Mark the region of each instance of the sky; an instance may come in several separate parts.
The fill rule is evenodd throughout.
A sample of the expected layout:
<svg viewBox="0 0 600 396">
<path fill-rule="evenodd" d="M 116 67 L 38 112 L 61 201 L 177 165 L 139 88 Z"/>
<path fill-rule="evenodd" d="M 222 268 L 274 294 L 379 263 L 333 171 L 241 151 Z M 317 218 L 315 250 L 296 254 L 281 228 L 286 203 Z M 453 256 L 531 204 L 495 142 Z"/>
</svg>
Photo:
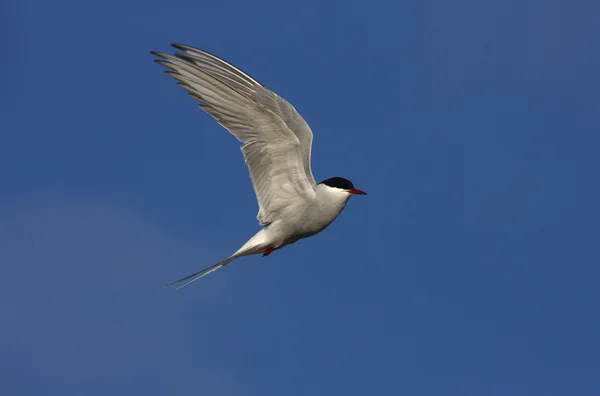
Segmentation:
<svg viewBox="0 0 600 396">
<path fill-rule="evenodd" d="M 493 396 L 600 395 L 599 243 L 600 96 L 599 3 L 590 1 L 352 1 L 145 1 L 5 0 L 0 7 L 0 319 L 0 392 L 4 395 L 330 395 Z M 258 230 L 256 201 L 237 141 L 206 114 L 152 61 L 151 50 L 169 52 L 174 41 L 205 49 L 237 65 L 295 106 L 314 130 L 313 169 L 317 181 L 340 175 L 370 195 L 352 198 L 342 215 L 324 232 L 269 255 L 244 258 L 182 290 L 165 289 L 162 285 L 226 258 Z"/>
</svg>

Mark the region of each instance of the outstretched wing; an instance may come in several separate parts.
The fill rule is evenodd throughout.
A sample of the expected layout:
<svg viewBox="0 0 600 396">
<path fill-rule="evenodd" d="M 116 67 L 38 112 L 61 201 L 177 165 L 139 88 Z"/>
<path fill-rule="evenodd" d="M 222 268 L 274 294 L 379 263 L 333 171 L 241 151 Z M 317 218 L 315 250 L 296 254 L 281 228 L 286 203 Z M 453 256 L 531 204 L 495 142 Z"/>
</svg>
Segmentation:
<svg viewBox="0 0 600 396">
<path fill-rule="evenodd" d="M 250 174 L 259 205 L 258 221 L 262 224 L 268 224 L 285 215 L 286 211 L 292 211 L 314 196 L 316 184 L 310 168 L 310 153 L 312 141 L 312 132 L 304 120 L 290 104 L 237 68 L 209 53 L 183 45 L 173 44 L 174 48 L 184 51 L 173 56 L 157 52 L 151 52 L 159 58 L 156 62 L 170 69 L 166 73 L 174 77 L 191 96 L 200 102 L 199 106 L 213 117 L 243 143 L 241 148 Z"/>
</svg>

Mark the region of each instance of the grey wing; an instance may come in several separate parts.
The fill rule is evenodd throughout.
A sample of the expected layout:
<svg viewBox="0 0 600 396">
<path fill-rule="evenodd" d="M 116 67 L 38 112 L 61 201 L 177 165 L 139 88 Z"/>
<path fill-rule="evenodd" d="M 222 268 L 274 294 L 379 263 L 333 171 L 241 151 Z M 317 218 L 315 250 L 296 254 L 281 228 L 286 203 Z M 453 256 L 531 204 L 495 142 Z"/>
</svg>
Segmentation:
<svg viewBox="0 0 600 396">
<path fill-rule="evenodd" d="M 307 178 L 313 185 L 317 185 L 311 169 L 311 150 L 313 138 L 313 133 L 309 126 L 303 118 L 290 103 L 270 90 L 263 87 L 263 89 L 257 92 L 257 96 L 258 100 L 281 117 L 282 119 L 299 140 L 301 147 L 304 170 Z"/>
<path fill-rule="evenodd" d="M 156 52 L 151 53 L 161 58 L 156 62 L 170 69 L 167 73 L 176 79 L 182 87 L 188 91 L 190 95 L 200 102 L 199 106 L 213 117 L 243 143 L 241 148 L 250 174 L 259 205 L 258 221 L 262 224 L 268 224 L 285 215 L 286 211 L 292 211 L 314 196 L 315 181 L 310 170 L 310 150 L 312 139 L 312 131 L 291 105 L 240 70 L 211 54 L 187 46 L 173 45 L 186 52 L 173 56 Z"/>
<path fill-rule="evenodd" d="M 178 44 L 173 44 L 174 47 L 185 52 L 184 54 L 175 54 L 179 57 L 187 60 L 200 68 L 211 72 L 214 76 L 232 84 L 244 86 L 252 90 L 250 94 L 253 100 L 261 104 L 279 116 L 289 129 L 295 134 L 299 141 L 302 154 L 302 159 L 304 167 L 304 171 L 308 180 L 314 185 L 316 185 L 311 168 L 311 150 L 313 138 L 313 133 L 309 126 L 303 118 L 290 103 L 285 100 L 233 65 L 207 52 L 189 46 Z"/>
</svg>

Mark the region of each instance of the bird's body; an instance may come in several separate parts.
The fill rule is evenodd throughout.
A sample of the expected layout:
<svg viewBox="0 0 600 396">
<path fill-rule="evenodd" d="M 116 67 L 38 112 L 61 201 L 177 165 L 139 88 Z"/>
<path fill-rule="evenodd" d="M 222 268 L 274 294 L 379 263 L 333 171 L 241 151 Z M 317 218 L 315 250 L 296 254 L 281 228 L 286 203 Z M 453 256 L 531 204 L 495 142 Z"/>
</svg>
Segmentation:
<svg viewBox="0 0 600 396">
<path fill-rule="evenodd" d="M 351 194 L 366 194 L 356 189 L 350 181 L 337 177 L 316 184 L 310 165 L 310 157 L 312 142 L 312 132 L 306 122 L 289 103 L 234 66 L 206 52 L 191 47 L 174 44 L 175 48 L 184 51 L 173 56 L 156 52 L 151 52 L 160 58 L 157 62 L 170 69 L 168 73 L 200 103 L 200 107 L 212 116 L 242 142 L 242 151 L 249 170 L 259 206 L 258 220 L 264 227 L 231 256 L 219 263 L 172 283 L 176 283 L 193 278 L 182 287 L 226 265 L 233 260 L 240 257 L 255 254 L 269 255 L 272 251 L 319 233 L 335 220 L 344 208 Z"/>
<path fill-rule="evenodd" d="M 348 200 L 350 195 L 343 191 L 338 191 L 323 184 L 320 184 L 315 187 L 315 194 L 296 208 L 290 208 L 289 212 L 282 218 L 271 223 L 259 231 L 256 236 L 267 241 L 267 245 L 274 250 L 278 249 L 302 239 L 315 235 L 324 229 L 334 221 L 344 208 Z"/>
</svg>

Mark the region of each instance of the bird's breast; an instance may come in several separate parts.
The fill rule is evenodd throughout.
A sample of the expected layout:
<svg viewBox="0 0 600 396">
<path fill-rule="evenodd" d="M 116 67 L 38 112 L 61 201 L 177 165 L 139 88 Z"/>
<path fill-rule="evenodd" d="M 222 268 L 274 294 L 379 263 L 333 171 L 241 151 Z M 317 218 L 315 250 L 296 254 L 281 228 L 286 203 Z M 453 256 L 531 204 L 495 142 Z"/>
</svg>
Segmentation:
<svg viewBox="0 0 600 396">
<path fill-rule="evenodd" d="M 347 200 L 341 201 L 337 201 L 325 199 L 316 199 L 297 207 L 288 207 L 285 214 L 278 220 L 268 225 L 268 231 L 278 248 L 291 244 L 301 239 L 312 236 L 322 231 L 334 221 L 344 208 Z"/>
<path fill-rule="evenodd" d="M 308 237 L 316 234 L 322 231 L 336 219 L 343 209 L 345 205 L 345 201 L 343 204 L 337 204 L 325 201 L 326 202 L 316 202 L 306 207 L 302 216 L 298 219 L 296 233 L 301 235 L 302 238 Z"/>
</svg>

